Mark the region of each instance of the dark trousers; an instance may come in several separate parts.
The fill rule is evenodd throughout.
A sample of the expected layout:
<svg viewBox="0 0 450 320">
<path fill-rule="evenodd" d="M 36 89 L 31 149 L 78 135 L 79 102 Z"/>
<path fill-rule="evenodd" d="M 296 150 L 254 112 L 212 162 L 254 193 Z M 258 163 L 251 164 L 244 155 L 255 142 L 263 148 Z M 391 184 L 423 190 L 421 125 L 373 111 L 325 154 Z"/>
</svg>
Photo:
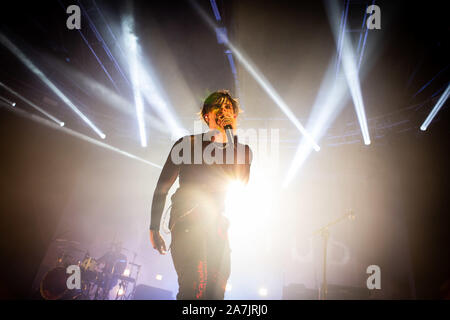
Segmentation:
<svg viewBox="0 0 450 320">
<path fill-rule="evenodd" d="M 227 232 L 228 226 L 228 221 L 223 216 L 219 215 L 212 217 L 202 218 L 200 214 L 192 213 L 189 218 L 179 222 L 175 225 L 172 231 L 172 235 L 171 252 L 174 266 L 178 276 L 179 291 L 177 295 L 177 300 L 191 300 L 196 299 L 219 300 L 223 300 L 225 291 L 226 284 L 230 275 L 231 264 L 230 263 L 230 250 Z"/>
</svg>

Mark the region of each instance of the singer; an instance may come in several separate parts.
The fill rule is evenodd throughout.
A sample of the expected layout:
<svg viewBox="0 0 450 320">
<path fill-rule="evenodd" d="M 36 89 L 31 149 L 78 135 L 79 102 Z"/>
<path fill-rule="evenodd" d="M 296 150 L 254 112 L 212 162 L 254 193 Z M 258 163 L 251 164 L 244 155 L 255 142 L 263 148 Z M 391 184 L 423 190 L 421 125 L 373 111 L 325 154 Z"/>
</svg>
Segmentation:
<svg viewBox="0 0 450 320">
<path fill-rule="evenodd" d="M 173 262 L 178 278 L 179 290 L 176 299 L 208 299 L 223 300 L 231 268 L 228 229 L 229 222 L 223 214 L 225 207 L 225 198 L 229 182 L 235 180 L 247 183 L 249 179 L 252 153 L 248 145 L 240 144 L 236 136 L 237 118 L 240 111 L 238 103 L 225 89 L 210 94 L 204 102 L 200 115 L 209 128 L 209 132 L 184 137 L 175 143 L 165 163 L 154 192 L 151 210 L 150 239 L 153 247 L 161 254 L 166 254 L 166 244 L 160 233 L 161 218 L 165 205 L 167 194 L 177 177 L 179 177 L 179 187 L 171 198 L 171 207 L 169 225 L 172 239 L 170 248 Z M 218 154 L 223 161 L 206 161 L 205 154 L 211 154 L 216 160 Z M 231 149 L 233 157 L 227 159 L 225 151 Z M 200 152 L 196 152 L 200 145 Z"/>
</svg>

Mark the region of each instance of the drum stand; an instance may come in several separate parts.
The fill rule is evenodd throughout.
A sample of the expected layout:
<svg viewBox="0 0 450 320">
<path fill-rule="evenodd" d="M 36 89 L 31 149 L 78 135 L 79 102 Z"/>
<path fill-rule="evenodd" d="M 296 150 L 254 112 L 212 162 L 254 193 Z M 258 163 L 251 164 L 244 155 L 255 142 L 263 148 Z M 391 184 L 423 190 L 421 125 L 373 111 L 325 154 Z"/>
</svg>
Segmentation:
<svg viewBox="0 0 450 320">
<path fill-rule="evenodd" d="M 133 299 L 135 294 L 136 288 L 136 286 L 140 272 L 141 268 L 141 265 L 135 263 L 135 258 L 136 260 L 137 253 L 133 251 L 133 258 L 132 262 L 128 263 L 130 264 L 130 276 L 134 274 L 132 273 L 135 273 L 135 275 L 133 283 L 133 288 L 131 292 L 127 297 L 128 301 L 129 300 Z"/>
<path fill-rule="evenodd" d="M 333 221 L 329 223 L 323 227 L 315 231 L 313 235 L 319 235 L 322 237 L 324 245 L 323 258 L 323 280 L 321 288 L 319 291 L 319 300 L 327 300 L 327 272 L 326 264 L 327 266 L 327 252 L 328 242 L 330 235 L 329 228 L 348 218 L 348 219 L 353 220 L 355 219 L 355 215 L 351 209 L 348 213 Z"/>
</svg>

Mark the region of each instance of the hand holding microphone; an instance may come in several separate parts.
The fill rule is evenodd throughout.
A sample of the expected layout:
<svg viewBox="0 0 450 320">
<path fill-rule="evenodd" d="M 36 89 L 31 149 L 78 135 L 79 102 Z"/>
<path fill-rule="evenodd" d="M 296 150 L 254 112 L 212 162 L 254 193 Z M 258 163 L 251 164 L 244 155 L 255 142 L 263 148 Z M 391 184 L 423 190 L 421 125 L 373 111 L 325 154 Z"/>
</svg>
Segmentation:
<svg viewBox="0 0 450 320">
<path fill-rule="evenodd" d="M 233 127 L 234 119 L 232 115 L 224 114 L 223 112 L 219 112 L 216 116 L 216 122 L 219 126 L 225 130 L 227 137 L 227 138 L 230 143 L 229 145 L 234 148 L 234 142 Z"/>
<path fill-rule="evenodd" d="M 226 129 L 232 129 L 234 120 L 234 118 L 230 115 L 225 114 L 221 112 L 218 112 L 216 116 L 216 122 L 221 128 Z"/>
</svg>

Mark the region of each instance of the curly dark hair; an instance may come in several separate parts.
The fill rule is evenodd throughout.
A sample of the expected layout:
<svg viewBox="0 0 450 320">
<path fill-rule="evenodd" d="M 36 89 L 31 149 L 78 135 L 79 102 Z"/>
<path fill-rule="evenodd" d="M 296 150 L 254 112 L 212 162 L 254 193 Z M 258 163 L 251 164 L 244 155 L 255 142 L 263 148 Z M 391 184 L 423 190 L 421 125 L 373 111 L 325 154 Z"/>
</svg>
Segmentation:
<svg viewBox="0 0 450 320">
<path fill-rule="evenodd" d="M 233 98 L 228 90 L 219 90 L 210 94 L 205 100 L 202 108 L 200 114 L 203 120 L 208 124 L 208 123 L 205 118 L 205 115 L 210 112 L 210 111 L 214 105 L 215 106 L 223 103 L 223 99 L 227 99 L 231 102 L 235 114 L 239 114 L 240 110 L 239 103 L 237 99 Z"/>
</svg>

